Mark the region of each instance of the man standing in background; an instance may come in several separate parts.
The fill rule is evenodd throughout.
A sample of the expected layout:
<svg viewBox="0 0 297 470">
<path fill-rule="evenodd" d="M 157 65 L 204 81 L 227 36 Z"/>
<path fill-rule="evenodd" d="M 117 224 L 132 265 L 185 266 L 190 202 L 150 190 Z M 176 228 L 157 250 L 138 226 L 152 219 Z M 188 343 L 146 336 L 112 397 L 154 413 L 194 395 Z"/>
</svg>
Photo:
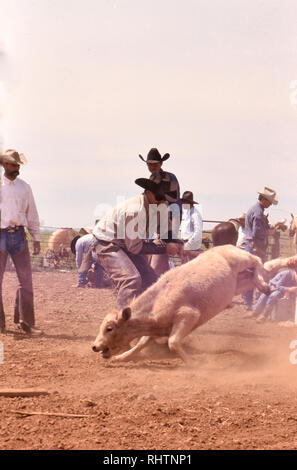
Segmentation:
<svg viewBox="0 0 297 470">
<path fill-rule="evenodd" d="M 151 174 L 150 180 L 157 184 L 163 183 L 168 185 L 168 190 L 166 193 L 166 199 L 169 207 L 171 206 L 173 210 L 170 214 L 170 222 L 171 230 L 176 234 L 178 231 L 182 213 L 182 205 L 180 197 L 180 186 L 177 177 L 172 173 L 163 170 L 162 168 L 163 162 L 171 158 L 169 153 L 164 154 L 163 158 L 157 148 L 151 148 L 147 155 L 147 159 L 145 160 L 142 155 L 138 155 L 140 159 L 147 164 L 147 167 Z M 149 260 L 151 266 L 158 276 L 169 270 L 169 258 L 167 254 L 161 255 L 152 255 Z M 155 234 L 159 236 L 159 240 L 162 239 L 162 234 Z M 159 244 L 163 244 L 160 240 Z"/>
<path fill-rule="evenodd" d="M 5 171 L 1 183 L 0 206 L 0 214 L 1 218 L 0 225 L 0 333 L 5 333 L 5 316 L 2 298 L 2 283 L 8 255 L 10 255 L 15 266 L 19 282 L 19 286 L 16 294 L 15 315 L 14 321 L 25 334 L 33 336 L 40 336 L 43 332 L 35 327 L 35 320 L 31 263 L 29 251 L 25 233 L 25 226 L 33 238 L 33 244 L 34 248 L 33 255 L 38 255 L 40 252 L 40 238 L 39 219 L 32 191 L 29 185 L 24 181 L 18 178 L 20 165 L 26 163 L 26 159 L 23 154 L 19 154 L 16 150 L 6 150 L 0 157 L 0 162 Z"/>
<path fill-rule="evenodd" d="M 261 258 L 262 262 L 264 263 L 266 259 L 266 251 L 268 243 L 268 233 L 270 228 L 267 218 L 264 214 L 264 210 L 272 205 L 277 205 L 278 201 L 276 195 L 276 191 L 265 186 L 263 191 L 258 191 L 258 200 L 247 212 L 245 222 L 245 250 Z M 251 310 L 253 302 L 253 289 L 244 293 L 244 303 L 247 310 Z"/>
<path fill-rule="evenodd" d="M 185 191 L 183 194 L 181 199 L 182 203 L 182 219 L 180 229 L 181 233 L 181 237 L 184 242 L 184 257 L 183 261 L 186 262 L 196 257 L 201 251 L 203 224 L 201 213 L 197 207 L 196 207 L 199 203 L 193 200 L 193 192 L 189 191 Z"/>
<path fill-rule="evenodd" d="M 237 241 L 236 246 L 242 249 L 245 249 L 246 245 L 246 232 L 245 223 L 246 215 L 247 214 L 243 213 L 237 218 L 239 224 L 238 231 L 238 237 Z"/>
</svg>

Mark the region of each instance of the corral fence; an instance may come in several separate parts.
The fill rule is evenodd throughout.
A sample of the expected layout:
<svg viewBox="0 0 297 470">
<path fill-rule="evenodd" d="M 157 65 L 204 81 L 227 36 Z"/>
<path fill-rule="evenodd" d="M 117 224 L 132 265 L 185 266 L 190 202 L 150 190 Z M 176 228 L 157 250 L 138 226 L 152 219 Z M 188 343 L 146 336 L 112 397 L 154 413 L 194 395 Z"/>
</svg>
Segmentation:
<svg viewBox="0 0 297 470">
<path fill-rule="evenodd" d="M 289 235 L 289 229 L 284 232 L 280 230 L 270 230 L 269 233 L 268 238 L 267 259 L 274 259 L 280 257 L 280 256 L 285 257 L 291 256 L 295 254 L 292 238 Z M 203 220 L 203 223 L 213 224 L 213 226 L 219 223 L 225 222 L 227 221 L 215 220 Z M 208 237 L 211 243 L 211 229 L 203 231 L 203 236 Z"/>
<path fill-rule="evenodd" d="M 41 227 L 41 251 L 39 255 L 31 255 L 32 270 L 37 271 L 51 271 L 55 270 L 62 271 L 69 271 L 76 270 L 75 256 L 71 250 L 71 242 L 74 237 L 81 235 L 79 229 L 51 227 Z M 275 230 L 270 232 L 269 237 L 269 243 L 267 253 L 269 260 L 281 256 L 290 256 L 294 254 L 293 244 L 288 230 L 284 232 Z M 203 230 L 203 240 L 202 249 L 205 250 L 212 246 L 211 233 L 211 229 Z M 53 242 L 53 234 L 68 230 L 68 236 L 60 244 L 57 236 L 58 241 L 55 245 Z M 33 240 L 27 231 L 27 237 L 31 254 L 33 251 Z M 9 257 L 6 270 L 14 270 L 14 266 Z M 219 221 L 202 220 L 205 223 L 214 225 L 223 221 Z M 174 265 L 179 265 L 181 261 L 177 258 L 173 258 Z"/>
</svg>

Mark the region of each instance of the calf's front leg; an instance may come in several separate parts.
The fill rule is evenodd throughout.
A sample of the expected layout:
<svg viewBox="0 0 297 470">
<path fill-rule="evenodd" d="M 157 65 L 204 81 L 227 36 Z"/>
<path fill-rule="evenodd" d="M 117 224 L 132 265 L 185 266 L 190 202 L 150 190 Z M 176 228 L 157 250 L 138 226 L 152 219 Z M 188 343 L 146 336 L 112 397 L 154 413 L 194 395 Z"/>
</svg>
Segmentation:
<svg viewBox="0 0 297 470">
<path fill-rule="evenodd" d="M 146 346 L 153 340 L 153 338 L 149 336 L 142 336 L 136 344 L 135 346 L 121 354 L 117 355 L 112 358 L 112 360 L 117 361 L 124 361 L 131 358 L 133 356 L 138 352 L 140 351 Z"/>
</svg>

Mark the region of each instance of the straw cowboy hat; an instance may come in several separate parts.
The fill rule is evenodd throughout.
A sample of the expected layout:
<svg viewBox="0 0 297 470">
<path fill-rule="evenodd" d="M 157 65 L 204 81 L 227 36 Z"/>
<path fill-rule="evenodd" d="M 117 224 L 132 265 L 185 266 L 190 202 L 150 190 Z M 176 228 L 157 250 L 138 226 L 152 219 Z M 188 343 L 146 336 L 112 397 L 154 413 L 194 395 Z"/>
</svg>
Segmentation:
<svg viewBox="0 0 297 470">
<path fill-rule="evenodd" d="M 236 218 L 239 220 L 244 220 L 246 217 L 246 213 L 242 212 L 244 213 L 239 214 L 241 215 Z"/>
<path fill-rule="evenodd" d="M 193 200 L 193 192 L 189 191 L 185 191 L 182 196 L 181 200 L 183 204 L 199 204 L 199 203 Z"/>
<path fill-rule="evenodd" d="M 263 191 L 256 191 L 271 203 L 271 204 L 276 205 L 278 204 L 278 200 L 276 196 L 276 191 L 273 190 L 273 189 L 266 187 L 265 186 Z"/>
<path fill-rule="evenodd" d="M 27 159 L 26 158 L 23 154 L 18 154 L 20 153 L 13 149 L 9 149 L 4 152 L 4 153 L 0 155 L 0 163 L 6 163 L 21 164 L 25 164 L 27 163 Z"/>
<path fill-rule="evenodd" d="M 170 181 L 161 181 L 160 183 L 156 183 L 149 179 L 145 178 L 139 178 L 135 180 L 136 184 L 141 187 L 152 192 L 155 196 L 157 200 L 167 200 L 168 195 L 170 199 L 174 199 L 177 200 L 177 191 L 174 189 L 172 189 L 172 182 Z"/>
<path fill-rule="evenodd" d="M 157 148 L 152 148 L 148 153 L 146 161 L 142 156 L 143 155 L 139 155 L 139 158 L 143 161 L 147 163 L 153 163 L 166 161 L 170 156 L 170 154 L 168 153 L 164 154 L 162 158 Z"/>
</svg>

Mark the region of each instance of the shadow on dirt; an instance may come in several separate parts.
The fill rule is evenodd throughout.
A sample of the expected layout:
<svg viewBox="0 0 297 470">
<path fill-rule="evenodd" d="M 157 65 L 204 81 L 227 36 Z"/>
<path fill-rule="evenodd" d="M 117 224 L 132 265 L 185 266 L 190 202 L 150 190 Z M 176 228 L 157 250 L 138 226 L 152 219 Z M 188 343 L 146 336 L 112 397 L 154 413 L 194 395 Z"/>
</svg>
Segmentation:
<svg viewBox="0 0 297 470">
<path fill-rule="evenodd" d="M 250 371 L 264 367 L 271 359 L 269 355 L 265 353 L 246 352 L 231 348 L 227 348 L 214 350 L 202 350 L 189 345 L 184 345 L 184 349 L 189 357 L 189 362 L 185 363 L 175 354 L 170 351 L 167 344 L 162 344 L 152 343 L 141 353 L 127 361 L 119 362 L 111 360 L 103 364 L 105 368 L 144 369 L 158 371 L 167 371 L 184 368 L 185 369 L 194 369 L 198 368 L 206 370 L 222 370 L 245 371 Z"/>
<path fill-rule="evenodd" d="M 198 337 L 201 336 L 211 335 L 220 336 L 227 336 L 244 338 L 259 339 L 263 339 L 269 337 L 269 334 L 265 335 L 261 334 L 247 333 L 243 333 L 245 332 L 235 330 L 227 331 L 226 331 L 205 330 L 201 332 L 197 331 L 194 335 Z"/>
</svg>

